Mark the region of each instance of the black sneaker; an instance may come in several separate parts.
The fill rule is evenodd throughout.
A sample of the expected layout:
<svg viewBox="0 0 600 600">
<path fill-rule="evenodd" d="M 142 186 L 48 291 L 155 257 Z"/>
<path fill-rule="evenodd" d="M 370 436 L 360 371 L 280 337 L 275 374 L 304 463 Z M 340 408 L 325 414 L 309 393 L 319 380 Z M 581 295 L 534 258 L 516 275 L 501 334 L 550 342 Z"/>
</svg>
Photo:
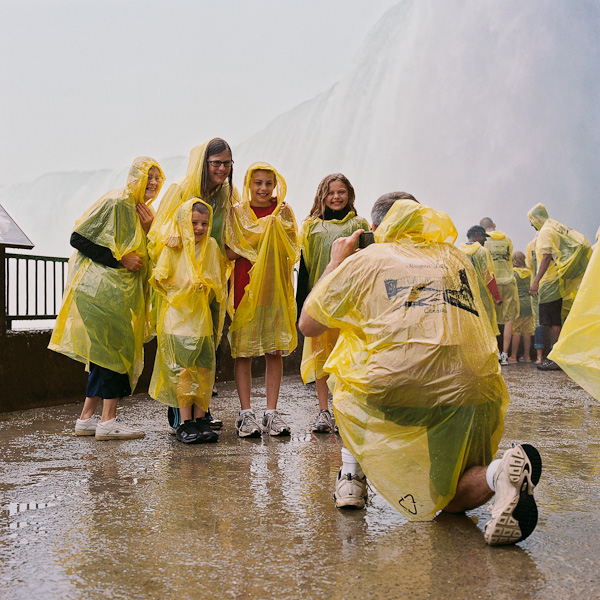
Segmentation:
<svg viewBox="0 0 600 600">
<path fill-rule="evenodd" d="M 209 419 L 206 416 L 202 418 L 197 418 L 194 423 L 199 435 L 199 439 L 197 443 L 212 443 L 217 442 L 219 437 L 217 433 L 212 429 Z"/>
<path fill-rule="evenodd" d="M 200 433 L 194 421 L 190 420 L 186 420 L 178 426 L 176 430 L 176 440 L 186 444 L 192 444 L 199 443 Z"/>
<path fill-rule="evenodd" d="M 537 365 L 537 369 L 544 371 L 556 371 L 561 370 L 559 366 L 553 361 L 549 359 L 545 359 L 542 363 L 541 365 Z"/>
<path fill-rule="evenodd" d="M 213 417 L 209 410 L 207 410 L 205 414 L 205 418 L 208 419 L 210 426 L 213 430 L 220 430 L 223 426 L 223 421 L 217 418 Z"/>
</svg>

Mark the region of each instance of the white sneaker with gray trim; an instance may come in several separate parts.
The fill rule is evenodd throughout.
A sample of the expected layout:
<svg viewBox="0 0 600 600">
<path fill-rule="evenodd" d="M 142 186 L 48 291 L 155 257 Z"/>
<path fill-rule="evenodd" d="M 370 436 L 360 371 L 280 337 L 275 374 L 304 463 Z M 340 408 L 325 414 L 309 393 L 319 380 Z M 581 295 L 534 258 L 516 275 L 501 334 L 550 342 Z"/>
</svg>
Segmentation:
<svg viewBox="0 0 600 600">
<path fill-rule="evenodd" d="M 491 520 L 486 523 L 484 535 L 486 542 L 490 545 L 514 544 L 527 538 L 535 528 L 538 518 L 538 512 L 533 493 L 542 473 L 542 463 L 540 455 L 536 448 L 528 444 L 519 444 L 505 452 L 494 476 L 495 496 L 494 501 L 490 508 Z"/>
<path fill-rule="evenodd" d="M 335 505 L 338 508 L 350 508 L 361 509 L 365 507 L 365 503 L 367 496 L 367 481 L 365 476 L 361 477 L 347 473 L 343 474 L 340 469 L 336 483 L 334 495 Z"/>
<path fill-rule="evenodd" d="M 238 437 L 253 437 L 251 438 L 261 437 L 262 430 L 253 412 L 248 412 L 244 413 L 240 413 L 237 418 L 235 426 Z"/>
<path fill-rule="evenodd" d="M 114 419 L 102 423 L 101 421 L 96 427 L 95 438 L 98 440 L 125 440 L 136 439 L 144 437 L 145 433 L 144 431 L 126 426 Z"/>
<path fill-rule="evenodd" d="M 264 414 L 262 422 L 264 432 L 272 436 L 289 436 L 291 432 L 290 428 L 281 416 L 277 411 L 272 411 L 274 412 Z"/>
<path fill-rule="evenodd" d="M 76 420 L 75 431 L 75 435 L 80 436 L 91 436 L 95 435 L 98 422 L 98 417 L 95 415 L 85 420 L 79 419 Z"/>
</svg>

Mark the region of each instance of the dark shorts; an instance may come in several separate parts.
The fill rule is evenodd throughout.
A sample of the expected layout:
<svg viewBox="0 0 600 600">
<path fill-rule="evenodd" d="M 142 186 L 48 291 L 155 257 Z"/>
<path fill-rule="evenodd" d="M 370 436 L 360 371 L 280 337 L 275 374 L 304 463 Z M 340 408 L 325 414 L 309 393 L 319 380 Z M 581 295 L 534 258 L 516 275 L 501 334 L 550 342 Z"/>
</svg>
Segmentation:
<svg viewBox="0 0 600 600">
<path fill-rule="evenodd" d="M 562 326 L 562 320 L 561 314 L 562 308 L 562 298 L 554 301 L 546 303 L 539 303 L 539 320 L 541 326 Z"/>
<path fill-rule="evenodd" d="M 105 399 L 122 398 L 131 395 L 131 389 L 128 376 L 127 374 L 121 374 L 95 364 L 90 362 L 88 380 L 86 390 L 86 396 L 91 398 L 98 397 Z"/>
</svg>

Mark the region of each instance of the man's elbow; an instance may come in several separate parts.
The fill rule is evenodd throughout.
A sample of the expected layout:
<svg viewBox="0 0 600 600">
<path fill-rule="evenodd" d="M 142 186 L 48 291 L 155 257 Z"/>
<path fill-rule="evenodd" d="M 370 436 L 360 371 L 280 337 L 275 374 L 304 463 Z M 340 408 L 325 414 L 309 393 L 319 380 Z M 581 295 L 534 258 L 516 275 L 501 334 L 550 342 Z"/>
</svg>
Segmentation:
<svg viewBox="0 0 600 600">
<path fill-rule="evenodd" d="M 311 317 L 303 310 L 299 319 L 298 324 L 299 329 L 305 337 L 315 337 L 319 335 L 324 332 L 328 328 L 324 325 L 323 325 Z"/>
</svg>

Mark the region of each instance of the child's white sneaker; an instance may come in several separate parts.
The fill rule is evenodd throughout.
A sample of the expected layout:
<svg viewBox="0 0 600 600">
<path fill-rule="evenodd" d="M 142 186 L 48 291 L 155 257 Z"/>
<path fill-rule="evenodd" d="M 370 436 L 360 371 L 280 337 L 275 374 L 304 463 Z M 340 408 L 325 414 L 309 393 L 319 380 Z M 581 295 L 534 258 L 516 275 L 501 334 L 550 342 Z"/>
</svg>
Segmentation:
<svg viewBox="0 0 600 600">
<path fill-rule="evenodd" d="M 94 415 L 94 416 L 84 420 L 78 419 L 76 420 L 75 431 L 75 435 L 82 436 L 91 436 L 95 435 L 97 427 L 98 421 L 98 417 Z"/>
</svg>

